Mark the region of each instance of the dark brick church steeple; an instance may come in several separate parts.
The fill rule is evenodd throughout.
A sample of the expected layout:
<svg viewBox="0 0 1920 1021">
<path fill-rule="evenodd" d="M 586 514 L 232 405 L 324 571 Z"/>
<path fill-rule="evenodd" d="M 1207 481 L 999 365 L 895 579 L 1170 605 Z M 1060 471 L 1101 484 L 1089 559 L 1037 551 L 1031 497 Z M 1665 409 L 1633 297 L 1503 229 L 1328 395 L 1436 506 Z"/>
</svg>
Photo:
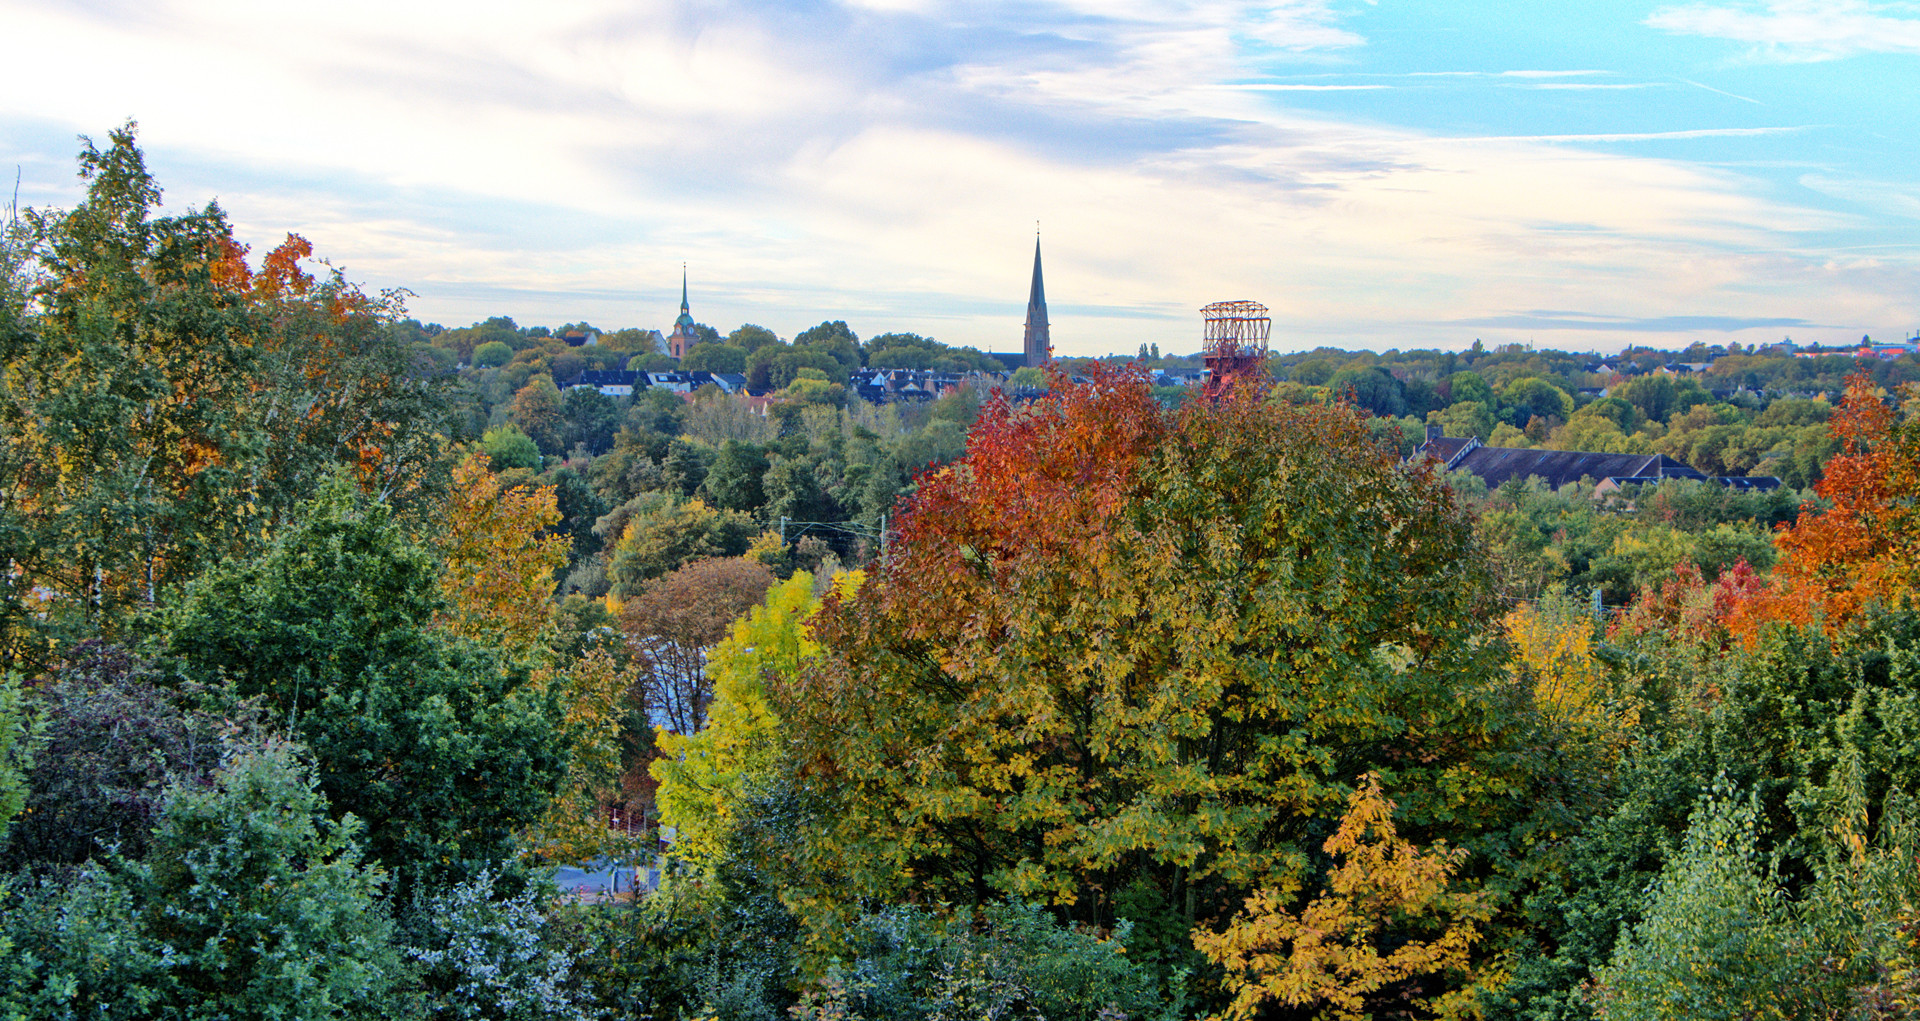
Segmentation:
<svg viewBox="0 0 1920 1021">
<path fill-rule="evenodd" d="M 1036 243 L 1029 303 L 1025 327 L 1024 344 L 1025 363 L 1029 366 L 1039 366 L 1051 359 L 1051 348 L 1048 317 L 1043 286 L 1040 245 L 1038 233 L 1036 229 Z"/>
</svg>

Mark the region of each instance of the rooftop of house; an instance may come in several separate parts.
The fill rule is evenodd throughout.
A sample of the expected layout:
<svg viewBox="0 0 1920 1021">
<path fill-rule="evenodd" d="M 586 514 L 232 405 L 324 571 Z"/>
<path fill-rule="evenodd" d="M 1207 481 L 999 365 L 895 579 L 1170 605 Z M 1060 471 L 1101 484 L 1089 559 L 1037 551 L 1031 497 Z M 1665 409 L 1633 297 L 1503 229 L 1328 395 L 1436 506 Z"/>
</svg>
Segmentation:
<svg viewBox="0 0 1920 1021">
<path fill-rule="evenodd" d="M 1490 487 L 1496 487 L 1512 478 L 1538 477 L 1553 489 L 1583 480 L 1687 478 L 1705 480 L 1707 476 L 1688 465 L 1660 454 L 1613 454 L 1528 448 L 1489 447 L 1475 438 L 1429 437 L 1414 456 L 1429 456 L 1441 461 L 1448 470 L 1467 470 L 1480 477 Z"/>
</svg>

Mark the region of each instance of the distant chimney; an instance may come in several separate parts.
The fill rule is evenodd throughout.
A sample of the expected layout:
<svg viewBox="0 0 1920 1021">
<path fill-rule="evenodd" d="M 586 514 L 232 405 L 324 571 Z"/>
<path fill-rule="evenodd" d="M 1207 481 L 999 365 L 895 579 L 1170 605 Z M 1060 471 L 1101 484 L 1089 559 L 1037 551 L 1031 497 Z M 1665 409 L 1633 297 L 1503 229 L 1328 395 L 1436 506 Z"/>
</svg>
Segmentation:
<svg viewBox="0 0 1920 1021">
<path fill-rule="evenodd" d="M 1426 427 L 1426 441 L 1429 445 L 1443 438 L 1443 427 L 1439 424 L 1429 422 Z"/>
</svg>

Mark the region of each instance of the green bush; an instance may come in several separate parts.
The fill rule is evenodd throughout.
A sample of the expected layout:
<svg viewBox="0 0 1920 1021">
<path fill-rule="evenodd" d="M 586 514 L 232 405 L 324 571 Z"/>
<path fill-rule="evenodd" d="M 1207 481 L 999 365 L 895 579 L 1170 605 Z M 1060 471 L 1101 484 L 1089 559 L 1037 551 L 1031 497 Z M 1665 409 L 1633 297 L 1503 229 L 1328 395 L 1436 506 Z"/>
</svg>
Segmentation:
<svg viewBox="0 0 1920 1021">
<path fill-rule="evenodd" d="M 17 678 L 10 674 L 0 674 L 0 843 L 5 841 L 11 821 L 27 803 L 28 791 L 26 779 L 32 763 L 33 729 L 22 710 L 21 690 Z"/>
<path fill-rule="evenodd" d="M 1607 1017 L 1627 1021 L 1667 1021 L 1676 1017 L 1705 1021 L 1805 1017 L 1793 1009 L 1798 969 L 1790 953 L 1788 914 L 1772 865 L 1760 852 L 1758 799 L 1739 797 L 1724 784 L 1699 805 L 1680 854 L 1654 885 L 1646 917 L 1623 937 L 1610 965 L 1598 972 L 1598 999 Z"/>
<path fill-rule="evenodd" d="M 540 451 L 535 441 L 515 425 L 506 424 L 487 430 L 481 437 L 481 447 L 489 457 L 491 469 L 497 472 L 515 468 L 535 469 L 540 465 Z"/>
<path fill-rule="evenodd" d="M 1186 1005 L 1178 990 L 1165 1002 L 1152 971 L 1128 958 L 1126 947 L 1132 924 L 1122 921 L 1109 937 L 1062 925 L 1041 907 L 1019 902 L 1007 902 L 940 915 L 915 906 L 897 906 L 861 919 L 853 936 L 854 960 L 832 967 L 820 990 L 807 996 L 793 1014 L 804 1021 L 825 1021 L 829 1018 L 862 1018 L 871 1021 L 930 1021 L 952 1017 L 1032 1017 L 1054 1019 L 1179 1016 Z"/>
<path fill-rule="evenodd" d="M 225 565 L 197 579 L 165 618 L 165 646 L 184 676 L 206 680 L 228 677 L 243 695 L 258 697 L 312 749 L 322 790 L 336 815 L 351 813 L 365 823 L 368 853 L 406 880 L 470 875 L 515 853 L 519 834 L 546 810 L 565 771 L 569 749 L 559 733 L 562 710 L 559 691 L 532 678 L 529 666 L 439 628 L 435 618 L 444 606 L 438 564 L 381 502 L 361 501 L 344 483 L 336 483 L 309 504 L 264 557 Z"/>
<path fill-rule="evenodd" d="M 0 888 L 0 947 L 0 1017 L 67 1018 L 283 1019 L 287 1021 L 392 1015 L 386 995 L 403 976 L 403 965 L 388 941 L 391 927 L 377 898 L 383 881 L 379 868 L 361 863 L 355 819 L 327 822 L 325 802 L 291 744 L 232 745 L 211 785 L 173 787 L 146 861 L 91 866 L 63 882 L 14 880 Z"/>
<path fill-rule="evenodd" d="M 506 364 L 514 354 L 513 348 L 501 341 L 489 341 L 478 346 L 473 353 L 473 364 L 478 367 L 495 368 Z"/>
</svg>

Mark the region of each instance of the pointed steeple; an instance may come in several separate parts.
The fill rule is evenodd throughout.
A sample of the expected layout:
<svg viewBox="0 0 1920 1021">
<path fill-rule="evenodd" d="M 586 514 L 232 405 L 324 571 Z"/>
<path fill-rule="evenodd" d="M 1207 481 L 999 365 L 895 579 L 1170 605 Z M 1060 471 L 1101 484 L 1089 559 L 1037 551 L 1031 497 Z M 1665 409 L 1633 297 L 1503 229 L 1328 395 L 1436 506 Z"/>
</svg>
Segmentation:
<svg viewBox="0 0 1920 1021">
<path fill-rule="evenodd" d="M 1029 302 L 1025 327 L 1024 348 L 1026 364 L 1030 366 L 1038 366 L 1051 359 L 1050 332 L 1043 283 L 1040 242 L 1036 227 L 1036 242 Z"/>
<path fill-rule="evenodd" d="M 686 267 L 683 262 L 683 293 L 679 316 L 675 319 L 674 329 L 667 339 L 668 353 L 675 358 L 683 357 L 698 341 L 695 321 L 691 315 L 688 297 Z"/>
</svg>

